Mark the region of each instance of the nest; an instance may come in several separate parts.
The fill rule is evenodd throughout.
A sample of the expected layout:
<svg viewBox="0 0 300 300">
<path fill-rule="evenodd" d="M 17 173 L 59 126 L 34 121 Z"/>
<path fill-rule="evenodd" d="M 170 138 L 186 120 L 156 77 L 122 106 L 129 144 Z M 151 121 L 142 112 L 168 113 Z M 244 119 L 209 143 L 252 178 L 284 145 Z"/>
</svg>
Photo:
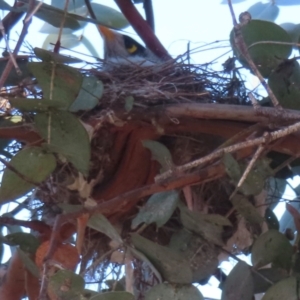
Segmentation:
<svg viewBox="0 0 300 300">
<path fill-rule="evenodd" d="M 166 146 L 172 157 L 174 165 L 182 165 L 209 154 L 225 142 L 224 137 L 205 133 L 198 127 L 203 125 L 197 121 L 185 118 L 179 119 L 170 118 L 162 113 L 162 108 L 172 104 L 193 103 L 248 104 L 247 91 L 242 80 L 233 72 L 222 71 L 220 72 L 212 71 L 211 65 L 194 65 L 174 62 L 148 67 L 126 65 L 104 71 L 98 66 L 84 72 L 86 76 L 94 75 L 103 82 L 104 92 L 98 106 L 91 111 L 77 113 L 90 132 L 92 151 L 89 176 L 85 179 L 79 178 L 76 169 L 62 161 L 49 180 L 42 184 L 34 197 L 44 204 L 39 213 L 45 217 L 50 214 L 53 222 L 53 217 L 60 209 L 56 207 L 63 203 L 72 204 L 81 204 L 85 202 L 84 189 L 78 188 L 83 181 L 91 192 L 90 196 L 99 204 L 104 203 L 136 190 L 136 196 L 110 207 L 101 211 L 118 229 L 125 240 L 131 231 L 131 222 L 147 199 L 139 190 L 154 183 L 154 178 L 159 174 L 160 164 L 152 158 L 152 153 L 141 144 L 142 140 L 154 140 Z M 112 268 L 116 278 L 120 279 L 122 272 L 118 269 L 122 261 L 112 262 L 111 257 L 112 253 L 118 253 L 125 259 L 126 248 L 113 249 L 110 244 L 109 239 L 95 230 L 87 229 L 82 255 L 81 272 L 88 278 L 105 283 L 108 269 Z M 233 209 L 228 197 L 235 189 L 226 175 L 208 182 L 194 183 L 190 189 L 180 194 L 183 202 L 190 196 L 195 211 L 211 214 L 227 215 Z M 163 228 L 156 229 L 156 225 L 149 225 L 143 233 L 145 237 L 162 245 L 168 245 L 174 233 L 181 230 L 182 226 L 179 221 L 179 214 L 177 210 Z M 135 287 L 139 292 L 141 299 L 148 288 L 157 283 L 154 273 L 139 260 L 134 260 L 136 280 Z M 204 254 L 194 261 L 195 264 L 203 263 L 204 256 L 213 253 L 215 259 L 219 252 L 215 246 L 207 245 L 210 250 L 203 250 Z M 227 231 L 224 240 L 228 240 L 239 225 L 239 219 L 232 215 L 233 229 Z M 69 188 L 77 180 L 77 188 Z M 236 248 L 236 253 L 245 250 Z M 199 246 L 198 240 L 195 247 Z"/>
</svg>

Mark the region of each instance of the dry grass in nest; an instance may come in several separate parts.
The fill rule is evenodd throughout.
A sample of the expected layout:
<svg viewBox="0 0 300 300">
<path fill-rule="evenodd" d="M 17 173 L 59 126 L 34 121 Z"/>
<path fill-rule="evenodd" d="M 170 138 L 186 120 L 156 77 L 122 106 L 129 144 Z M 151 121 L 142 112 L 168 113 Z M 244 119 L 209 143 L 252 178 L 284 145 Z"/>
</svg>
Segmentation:
<svg viewBox="0 0 300 300">
<path fill-rule="evenodd" d="M 104 94 L 101 100 L 101 108 L 107 108 L 117 103 L 121 104 L 129 96 L 134 97 L 134 103 L 143 107 L 147 106 L 176 103 L 191 103 L 195 102 L 202 103 L 228 103 L 235 104 L 247 102 L 246 90 L 244 86 L 244 82 L 236 77 L 235 73 L 232 77 L 229 73 L 222 71 L 218 72 L 211 70 L 211 65 L 198 65 L 186 64 L 182 62 L 173 61 L 162 64 L 144 67 L 140 65 L 124 65 L 112 68 L 107 72 L 93 70 L 89 71 L 103 81 L 104 85 Z"/>
</svg>

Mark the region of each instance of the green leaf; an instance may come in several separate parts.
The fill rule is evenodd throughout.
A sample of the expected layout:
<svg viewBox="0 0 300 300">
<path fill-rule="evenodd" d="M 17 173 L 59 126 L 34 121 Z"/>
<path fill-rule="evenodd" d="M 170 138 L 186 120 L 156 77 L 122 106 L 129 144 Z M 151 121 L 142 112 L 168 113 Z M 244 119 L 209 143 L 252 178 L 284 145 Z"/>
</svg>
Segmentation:
<svg viewBox="0 0 300 300">
<path fill-rule="evenodd" d="M 255 271 L 257 272 L 252 272 L 253 277 L 254 289 L 254 293 L 256 294 L 260 293 L 264 293 L 273 285 L 269 282 L 275 283 L 289 276 L 287 272 L 281 269 L 269 268 L 264 268 L 266 269 L 262 269 Z"/>
<path fill-rule="evenodd" d="M 83 292 L 85 283 L 83 278 L 79 275 L 76 274 L 71 271 L 67 270 L 59 270 L 59 271 L 49 278 L 49 280 L 48 291 L 57 296 L 57 299 L 64 300 L 74 299 L 75 300 L 81 300 L 80 296 Z"/>
<path fill-rule="evenodd" d="M 81 6 L 85 5 L 85 0 L 71 0 L 73 1 L 69 1 L 68 6 L 68 10 L 76 10 L 76 9 L 81 7 Z M 65 5 L 65 3 L 60 0 L 51 0 L 51 6 L 53 6 L 60 9 L 63 9 Z"/>
<path fill-rule="evenodd" d="M 280 281 L 271 287 L 265 294 L 262 299 L 263 300 L 280 300 L 284 299 L 293 300 L 298 300 L 300 296 L 299 289 L 299 279 L 295 277 L 290 277 L 281 281 Z"/>
<path fill-rule="evenodd" d="M 82 86 L 79 93 L 75 101 L 74 101 L 69 109 L 69 111 L 73 112 L 77 112 L 81 110 L 90 110 L 94 108 L 98 104 L 100 99 L 101 99 L 103 92 L 103 83 L 95 77 L 93 76 L 89 76 L 91 77 L 84 77 L 83 80 Z"/>
<path fill-rule="evenodd" d="M 54 51 L 50 51 L 40 48 L 36 47 L 33 49 L 36 56 L 45 62 L 53 62 L 65 64 L 70 63 L 81 63 L 82 61 L 82 60 L 77 58 L 64 55 L 57 53 L 52 52 Z"/>
<path fill-rule="evenodd" d="M 147 264 L 147 265 L 150 269 L 153 274 L 154 274 L 160 284 L 162 281 L 161 274 L 159 272 L 148 258 L 141 252 L 134 248 L 130 247 L 126 248 L 129 250 L 130 250 L 131 254 L 138 259 Z"/>
<path fill-rule="evenodd" d="M 287 32 L 278 25 L 272 22 L 257 20 L 253 20 L 241 28 L 241 31 L 245 42 L 248 47 L 249 53 L 253 61 L 261 73 L 263 77 L 268 77 L 272 71 L 276 69 L 279 63 L 288 58 L 292 51 L 292 45 L 275 44 L 270 42 L 292 43 L 291 39 Z M 235 54 L 243 66 L 249 69 L 248 63 L 239 51 L 234 40 L 234 32 L 232 31 L 230 35 L 230 41 Z M 267 42 L 264 43 L 253 45 L 259 42 Z"/>
<path fill-rule="evenodd" d="M 272 171 L 269 165 L 269 161 L 266 159 L 259 159 L 251 170 L 248 174 L 246 178 L 241 187 L 239 187 L 239 191 L 246 196 L 257 195 L 261 192 L 264 187 L 266 178 L 272 175 Z M 233 181 L 235 185 L 237 185 L 243 173 L 246 168 L 246 165 L 239 164 L 233 157 L 230 153 L 226 153 L 223 157 L 222 160 L 225 166 L 226 172 Z"/>
<path fill-rule="evenodd" d="M 27 65 L 30 70 L 38 80 L 38 84 L 42 87 L 43 93 L 44 98 L 52 100 L 60 101 L 67 110 L 74 101 L 78 95 L 82 84 L 82 76 L 79 71 L 75 69 L 65 65 L 47 62 L 32 62 Z"/>
<path fill-rule="evenodd" d="M 172 235 L 171 240 L 169 244 L 169 248 L 178 252 L 189 261 L 193 274 L 193 282 L 199 282 L 203 280 L 207 279 L 214 273 L 217 268 L 219 263 L 218 258 L 220 252 L 218 248 L 206 241 L 198 235 L 192 233 L 185 229 L 177 231 Z"/>
<path fill-rule="evenodd" d="M 80 38 L 76 35 L 72 33 L 63 33 L 60 40 L 60 46 L 65 48 L 70 49 L 81 45 L 81 43 Z M 57 33 L 53 33 L 47 35 L 42 45 L 42 48 L 47 49 L 53 49 L 53 45 L 55 45 L 57 41 L 58 35 Z"/>
<path fill-rule="evenodd" d="M 142 223 L 150 224 L 152 223 L 156 223 L 157 227 L 163 226 L 169 219 L 177 206 L 179 199 L 179 193 L 176 191 L 167 191 L 165 192 L 157 193 L 153 195 L 149 198 L 147 202 L 141 209 L 137 215 L 132 221 L 132 229 L 134 229 Z"/>
<path fill-rule="evenodd" d="M 204 298 L 199 290 L 195 286 L 191 285 L 183 285 L 179 286 L 177 285 L 175 286 L 167 283 L 163 283 L 153 287 L 147 292 L 145 296 L 145 300 L 155 300 L 159 299 L 168 300 L 204 300 Z"/>
<path fill-rule="evenodd" d="M 117 29 L 122 29 L 128 26 L 129 26 L 129 22 L 127 20 L 123 15 L 123 14 L 116 10 L 104 5 L 98 3 L 92 2 L 91 5 L 94 12 L 96 16 L 97 20 L 101 21 L 101 24 L 105 26 Z"/>
<path fill-rule="evenodd" d="M 254 243 L 252 249 L 252 253 L 251 257 L 252 263 L 255 268 L 259 268 L 271 263 L 276 267 L 282 268 L 287 270 L 290 269 L 293 252 L 293 248 L 286 237 L 281 233 L 273 229 L 271 229 L 260 236 Z"/>
<path fill-rule="evenodd" d="M 265 219 L 261 216 L 253 205 L 245 196 L 239 195 L 235 195 L 231 200 L 232 203 L 234 207 L 237 211 L 239 213 L 251 224 L 261 224 L 264 220 Z"/>
<path fill-rule="evenodd" d="M 37 113 L 34 120 L 37 129 L 41 135 L 48 143 L 49 149 L 64 156 L 67 160 L 73 164 L 76 169 L 84 175 L 88 174 L 90 159 L 90 143 L 87 131 L 85 129 L 79 120 L 75 116 L 68 112 L 64 111 L 53 112 L 49 113 Z"/>
<path fill-rule="evenodd" d="M 160 171 L 161 171 L 161 173 L 166 171 L 170 169 L 173 165 L 172 156 L 168 148 L 162 144 L 156 141 L 150 140 L 143 140 L 142 142 L 143 146 L 151 151 L 153 159 L 159 162 L 162 167 Z"/>
<path fill-rule="evenodd" d="M 174 283 L 188 284 L 193 282 L 193 276 L 189 260 L 182 255 L 178 252 L 166 247 L 156 244 L 149 240 L 137 234 L 131 234 L 131 240 L 134 246 L 140 251 L 147 256 L 159 272 L 161 273 L 164 280 Z"/>
<path fill-rule="evenodd" d="M 69 28 L 73 30 L 77 30 L 81 28 L 81 26 L 76 17 L 74 14 L 67 13 L 65 14 L 64 10 L 56 8 L 50 5 L 43 3 L 39 10 L 33 15 L 44 21 L 54 26 L 55 27 L 59 28 L 63 25 L 64 28 Z M 24 5 L 23 10 L 27 10 L 28 9 L 27 5 Z M 64 20 L 63 24 L 62 20 Z"/>
<path fill-rule="evenodd" d="M 40 272 L 37 266 L 29 256 L 28 254 L 24 252 L 19 248 L 17 248 L 17 251 L 20 258 L 22 262 L 26 268 L 31 274 L 37 278 L 41 277 L 40 276 Z"/>
<path fill-rule="evenodd" d="M 279 25 L 289 34 L 291 39 L 294 44 L 299 43 L 300 39 L 300 24 L 296 24 L 287 22 Z M 296 46 L 293 47 L 299 50 L 300 48 Z"/>
<path fill-rule="evenodd" d="M 133 294 L 126 292 L 107 292 L 91 297 L 90 300 L 133 300 L 135 299 Z"/>
<path fill-rule="evenodd" d="M 96 230 L 103 233 L 113 240 L 116 241 L 120 244 L 124 243 L 123 242 L 122 239 L 119 234 L 113 226 L 107 219 L 106 217 L 101 214 L 94 214 L 88 221 L 87 226 Z"/>
<path fill-rule="evenodd" d="M 277 17 L 279 13 L 279 8 L 275 3 L 271 2 L 267 3 L 257 2 L 248 9 L 247 10 L 251 15 L 253 20 L 254 19 L 258 19 L 268 21 L 274 21 Z"/>
<path fill-rule="evenodd" d="M 48 111 L 54 108 L 59 109 L 64 109 L 65 105 L 59 101 L 55 100 L 39 99 L 16 98 L 10 98 L 10 102 L 11 106 L 23 112 L 37 112 Z"/>
<path fill-rule="evenodd" d="M 300 110 L 300 65 L 296 60 L 292 59 L 291 60 L 287 60 L 283 63 L 273 72 L 271 74 L 268 81 L 269 85 L 279 102 L 284 108 Z"/>
<path fill-rule="evenodd" d="M 238 299 L 249 300 L 253 299 L 254 292 L 254 288 L 253 279 L 250 266 L 244 262 L 240 261 L 235 266 L 232 270 L 229 275 L 226 279 L 222 291 L 222 295 L 221 300 L 227 300 Z"/>
<path fill-rule="evenodd" d="M 183 226 L 187 229 L 198 234 L 206 240 L 220 246 L 224 245 L 223 236 L 224 230 L 223 226 L 232 226 L 229 220 L 224 217 L 220 215 L 208 214 L 203 214 L 196 212 L 192 212 L 182 205 L 180 208 L 180 216 Z"/>
<path fill-rule="evenodd" d="M 34 236 L 31 234 L 24 232 L 17 232 L 15 233 L 9 234 L 4 237 L 3 242 L 11 246 L 20 246 L 20 249 L 27 253 L 34 254 L 39 246 L 40 244 L 39 240 Z"/>
<path fill-rule="evenodd" d="M 55 158 L 53 154 L 45 153 L 42 148 L 38 147 L 30 147 L 24 149 L 20 151 L 11 159 L 10 164 L 13 167 L 27 179 L 31 181 L 36 183 L 40 183 L 44 181 L 54 170 L 56 166 L 56 162 Z M 6 168 L 4 171 L 0 191 L 0 202 L 6 202 L 17 198 L 22 196 L 28 192 L 36 186 L 32 183 L 26 181 L 20 177 L 14 172 Z"/>
</svg>

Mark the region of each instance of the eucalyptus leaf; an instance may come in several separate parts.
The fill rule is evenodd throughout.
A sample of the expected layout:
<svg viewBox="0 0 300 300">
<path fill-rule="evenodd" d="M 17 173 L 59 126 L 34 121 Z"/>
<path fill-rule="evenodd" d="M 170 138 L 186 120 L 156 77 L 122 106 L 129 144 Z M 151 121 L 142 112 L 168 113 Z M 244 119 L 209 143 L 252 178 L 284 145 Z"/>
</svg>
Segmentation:
<svg viewBox="0 0 300 300">
<path fill-rule="evenodd" d="M 276 3 L 271 2 L 267 3 L 258 2 L 254 4 L 249 8 L 247 10 L 251 15 L 253 20 L 254 19 L 258 19 L 268 21 L 274 21 L 277 17 L 279 13 L 279 9 Z"/>
<path fill-rule="evenodd" d="M 99 214 L 94 214 L 88 221 L 87 226 L 96 230 L 103 233 L 113 240 L 121 244 L 123 243 L 122 239 L 117 231 L 113 226 L 107 219 L 104 215 L 97 213 Z"/>
<path fill-rule="evenodd" d="M 75 57 L 66 56 L 58 53 L 54 53 L 53 51 L 49 51 L 41 48 L 36 47 L 33 49 L 36 56 L 45 62 L 53 62 L 65 64 L 70 63 L 81 63 L 82 61 L 82 60 Z"/>
<path fill-rule="evenodd" d="M 252 263 L 255 268 L 259 268 L 264 266 L 272 262 L 272 266 L 283 268 L 288 270 L 291 266 L 293 252 L 293 248 L 286 237 L 281 233 L 276 230 L 272 229 L 259 236 L 259 237 L 254 243 L 252 248 L 252 252 L 251 259 Z"/>
<path fill-rule="evenodd" d="M 147 265 L 156 277 L 159 283 L 163 282 L 162 281 L 162 278 L 160 273 L 159 272 L 152 263 L 143 253 L 136 249 L 131 247 L 128 247 L 128 248 L 133 256 L 137 258 L 146 264 L 148 264 Z"/>
<path fill-rule="evenodd" d="M 7 235 L 3 238 L 3 242 L 11 246 L 19 246 L 21 250 L 28 253 L 33 254 L 35 253 L 40 244 L 40 242 L 34 235 L 24 232 L 15 232 L 17 233 L 12 233 Z"/>
<path fill-rule="evenodd" d="M 280 300 L 284 299 L 293 300 L 298 300 L 300 296 L 299 289 L 299 278 L 294 277 L 290 277 L 280 281 L 271 287 L 270 288 L 265 294 L 262 299 L 263 300 Z"/>
<path fill-rule="evenodd" d="M 252 300 L 254 295 L 254 286 L 253 279 L 250 266 L 244 262 L 240 260 L 235 266 L 229 274 L 225 281 L 222 291 L 222 295 L 221 300 L 243 299 L 244 300 Z"/>
<path fill-rule="evenodd" d="M 166 283 L 162 283 L 153 287 L 147 292 L 145 296 L 145 300 L 155 300 L 159 299 L 170 300 L 204 300 L 204 298 L 199 290 L 195 286 L 191 285 L 176 285 L 176 286 Z"/>
<path fill-rule="evenodd" d="M 263 77 L 268 77 L 272 71 L 273 71 L 277 68 L 278 64 L 289 57 L 292 51 L 292 45 L 286 45 L 292 42 L 290 37 L 284 29 L 272 22 L 260 20 L 253 20 L 241 28 L 242 35 L 245 42 L 248 47 L 249 53 L 253 61 L 256 65 Z M 235 54 L 243 66 L 249 69 L 249 66 L 246 60 L 235 44 L 234 31 L 232 31 L 230 35 L 230 41 Z"/>
<path fill-rule="evenodd" d="M 92 2 L 91 5 L 94 12 L 96 16 L 97 20 L 101 21 L 101 24 L 105 26 L 117 29 L 122 29 L 128 26 L 129 26 L 129 22 L 127 20 L 123 15 L 123 14 L 116 10 L 110 7 L 94 2 Z"/>
<path fill-rule="evenodd" d="M 88 134 L 84 127 L 76 117 L 70 113 L 65 111 L 54 111 L 47 113 L 36 113 L 34 121 L 37 129 L 43 138 L 47 141 L 49 150 L 62 155 L 77 168 L 78 171 L 85 175 L 87 175 L 89 168 L 91 151 Z"/>
<path fill-rule="evenodd" d="M 141 209 L 134 219 L 132 221 L 132 229 L 136 228 L 142 223 L 150 224 L 152 223 L 156 223 L 157 227 L 163 226 L 169 219 L 177 206 L 179 199 L 179 193 L 173 190 L 172 191 L 168 191 L 154 194 L 150 197 L 146 203 Z"/>
<path fill-rule="evenodd" d="M 89 76 L 91 77 L 84 77 L 83 80 L 82 86 L 80 90 L 79 94 L 69 109 L 69 111 L 73 112 L 77 112 L 81 110 L 90 110 L 94 108 L 98 104 L 100 99 L 101 99 L 103 92 L 103 83 L 97 78 L 93 76 Z"/>
<path fill-rule="evenodd" d="M 0 202 L 6 202 L 17 198 L 25 194 L 36 186 L 31 182 L 38 183 L 36 184 L 43 182 L 54 170 L 56 166 L 56 160 L 53 154 L 45 153 L 42 148 L 38 147 L 29 147 L 20 151 L 13 157 L 9 163 L 14 168 L 25 177 L 28 181 L 27 181 L 8 168 L 5 169 L 3 174 L 0 191 Z"/>
<path fill-rule="evenodd" d="M 245 196 L 236 194 L 231 200 L 232 203 L 234 207 L 237 211 L 239 213 L 251 224 L 261 224 L 264 220 L 264 219 L 253 205 Z"/>
<path fill-rule="evenodd" d="M 279 102 L 282 107 L 290 109 L 294 109 L 299 110 L 300 108 L 300 65 L 296 60 L 292 59 L 290 60 L 285 60 L 270 76 L 268 82 L 269 85 Z"/>
<path fill-rule="evenodd" d="M 117 291 L 115 292 L 107 292 L 96 295 L 90 298 L 90 300 L 133 300 L 135 299 L 133 294 L 126 292 Z"/>
<path fill-rule="evenodd" d="M 208 279 L 214 273 L 218 266 L 219 262 L 218 257 L 220 253 L 219 249 L 199 236 L 185 229 L 177 231 L 172 235 L 171 240 L 169 244 L 169 248 L 179 252 L 182 256 L 189 260 L 193 274 L 193 282 L 201 282 Z"/>
<path fill-rule="evenodd" d="M 161 173 L 166 171 L 170 169 L 173 165 L 172 156 L 169 150 L 166 146 L 159 142 L 151 140 L 143 140 L 142 143 L 144 147 L 149 149 L 151 151 L 153 159 L 159 162 L 162 168 L 160 169 Z"/>
<path fill-rule="evenodd" d="M 84 286 L 85 284 L 84 280 L 81 276 L 76 274 L 71 271 L 67 270 L 60 270 L 57 272 L 49 278 L 48 291 L 49 292 L 57 297 L 57 299 L 64 300 L 72 299 L 76 299 L 79 300 L 84 290 Z"/>
<path fill-rule="evenodd" d="M 264 268 L 262 269 L 255 271 L 257 272 L 252 272 L 253 277 L 254 289 L 254 293 L 256 294 L 260 293 L 264 293 L 273 285 L 270 283 L 276 283 L 283 279 L 287 278 L 289 275 L 287 271 L 281 269 L 271 268 Z"/>
<path fill-rule="evenodd" d="M 11 106 L 23 112 L 39 112 L 48 111 L 55 108 L 58 109 L 65 109 L 65 104 L 61 103 L 61 101 L 53 100 L 41 99 L 37 99 L 17 98 L 11 98 L 10 101 Z"/>
<path fill-rule="evenodd" d="M 224 226 L 232 226 L 229 220 L 224 217 L 220 215 L 207 214 L 203 214 L 196 212 L 189 211 L 186 207 L 182 206 L 180 208 L 180 218 L 184 227 L 189 230 L 198 234 L 209 242 L 213 243 L 220 246 L 224 245 L 223 235 L 224 231 Z"/>
<path fill-rule="evenodd" d="M 26 268 L 31 274 L 37 278 L 41 277 L 40 276 L 40 272 L 37 266 L 34 262 L 29 256 L 28 254 L 23 251 L 19 248 L 17 248 L 17 251 L 20 258 L 22 262 Z"/>
<path fill-rule="evenodd" d="M 43 92 L 43 96 L 47 99 L 51 100 L 60 101 L 62 105 L 67 109 L 74 101 L 78 95 L 80 88 L 82 84 L 82 76 L 80 72 L 73 68 L 60 64 L 48 62 L 32 62 L 27 65 L 30 70 L 38 80 L 38 84 L 42 87 Z"/>
<path fill-rule="evenodd" d="M 162 275 L 163 279 L 168 281 L 174 283 L 188 284 L 193 282 L 193 276 L 192 271 L 189 260 L 182 255 L 177 251 L 175 251 L 167 247 L 162 246 L 155 243 L 137 234 L 131 234 L 131 240 L 132 244 L 148 258 Z"/>
</svg>

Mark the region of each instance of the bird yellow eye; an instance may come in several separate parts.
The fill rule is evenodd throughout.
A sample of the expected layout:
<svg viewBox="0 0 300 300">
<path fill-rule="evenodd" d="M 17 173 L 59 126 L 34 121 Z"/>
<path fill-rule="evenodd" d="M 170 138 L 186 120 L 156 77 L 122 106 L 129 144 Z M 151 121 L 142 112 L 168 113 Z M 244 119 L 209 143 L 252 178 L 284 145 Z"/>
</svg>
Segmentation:
<svg viewBox="0 0 300 300">
<path fill-rule="evenodd" d="M 129 47 L 127 47 L 127 51 L 131 54 L 135 53 L 137 50 L 138 49 L 136 45 L 133 44 Z"/>
</svg>

